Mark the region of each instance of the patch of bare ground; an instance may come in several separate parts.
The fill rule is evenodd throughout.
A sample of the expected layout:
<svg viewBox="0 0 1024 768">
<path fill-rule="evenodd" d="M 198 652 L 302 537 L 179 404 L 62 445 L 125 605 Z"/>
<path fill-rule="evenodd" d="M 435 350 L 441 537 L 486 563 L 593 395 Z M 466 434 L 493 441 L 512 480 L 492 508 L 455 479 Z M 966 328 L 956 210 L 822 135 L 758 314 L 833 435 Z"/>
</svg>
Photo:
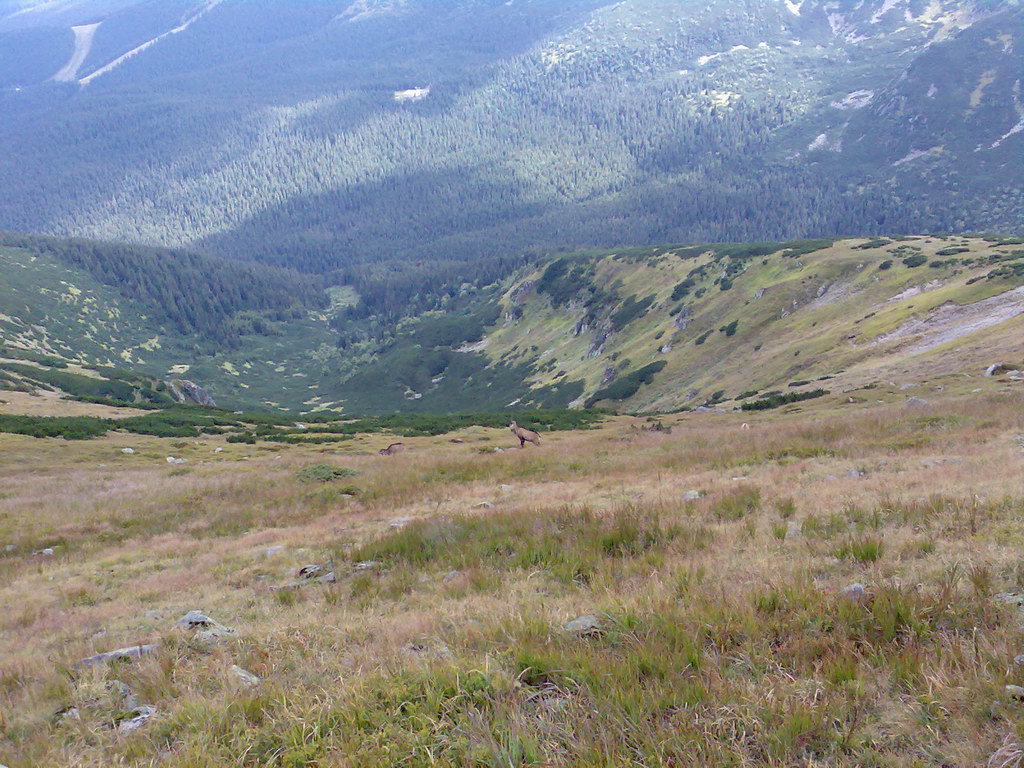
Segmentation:
<svg viewBox="0 0 1024 768">
<path fill-rule="evenodd" d="M 442 438 L 410 438 L 408 452 L 390 458 L 289 447 L 211 458 L 208 447 L 194 444 L 187 472 L 157 463 L 172 445 L 146 438 L 130 460 L 115 462 L 119 437 L 72 445 L 0 436 L 0 450 L 20 454 L 0 467 L 0 762 L 10 766 L 723 766 L 921 766 L 1006 764 L 1024 727 L 1024 707 L 1006 686 L 1024 685 L 1024 671 L 1013 659 L 1024 650 L 1018 607 L 992 597 L 1024 589 L 1020 517 L 1024 502 L 1024 413 L 1019 392 L 949 398 L 915 410 L 890 405 L 849 411 L 832 399 L 764 414 L 680 414 L 661 418 L 672 433 L 639 433 L 642 420 L 618 416 L 596 431 L 544 435 L 542 447 L 496 453 L 479 449 L 511 446 L 503 430 L 475 430 L 465 444 Z M 197 608 L 235 631 L 211 643 L 173 624 Z M 156 646 L 137 660 L 84 668 L 75 662 L 94 654 L 140 644 Z M 131 731 L 119 726 L 132 714 L 110 697 L 123 686 L 155 712 Z M 339 482 L 309 482 L 300 469 L 325 462 L 357 473 Z M 333 579 L 303 579 L 296 572 L 313 563 Z M 234 666 L 260 678 L 242 684 Z"/>
<path fill-rule="evenodd" d="M 964 305 L 949 302 L 934 309 L 922 317 L 912 318 L 895 329 L 878 337 L 874 343 L 880 344 L 907 339 L 906 353 L 912 354 L 926 351 L 965 336 L 991 327 L 1024 314 L 1024 288 L 1016 288 L 993 297 Z"/>
</svg>

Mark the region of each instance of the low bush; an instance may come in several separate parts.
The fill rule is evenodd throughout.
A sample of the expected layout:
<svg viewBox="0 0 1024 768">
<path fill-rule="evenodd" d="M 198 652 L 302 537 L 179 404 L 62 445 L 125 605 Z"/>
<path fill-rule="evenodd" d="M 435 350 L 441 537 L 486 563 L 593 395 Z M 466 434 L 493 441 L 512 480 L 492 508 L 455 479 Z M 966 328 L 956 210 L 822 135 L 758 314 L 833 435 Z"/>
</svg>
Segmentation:
<svg viewBox="0 0 1024 768">
<path fill-rule="evenodd" d="M 752 402 L 745 403 L 740 407 L 745 411 L 757 411 L 777 408 L 787 404 L 819 398 L 829 394 L 828 390 L 821 389 L 805 392 L 799 392 L 786 394 L 776 393 L 769 396 Z"/>
</svg>

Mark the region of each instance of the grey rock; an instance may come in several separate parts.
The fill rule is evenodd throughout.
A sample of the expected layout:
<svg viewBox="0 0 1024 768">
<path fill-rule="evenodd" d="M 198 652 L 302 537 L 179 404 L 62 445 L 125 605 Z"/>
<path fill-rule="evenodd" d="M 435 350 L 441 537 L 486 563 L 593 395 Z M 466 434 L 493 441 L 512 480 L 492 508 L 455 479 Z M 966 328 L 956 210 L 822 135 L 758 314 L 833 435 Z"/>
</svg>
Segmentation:
<svg viewBox="0 0 1024 768">
<path fill-rule="evenodd" d="M 132 732 L 144 726 L 156 713 L 156 708 L 149 705 L 143 705 L 132 710 L 132 717 L 120 721 L 117 725 L 117 730 L 121 732 Z"/>
<path fill-rule="evenodd" d="M 839 595 L 842 598 L 851 602 L 859 603 L 867 599 L 867 592 L 863 585 L 858 583 L 854 583 L 840 590 Z"/>
<path fill-rule="evenodd" d="M 683 501 L 690 502 L 699 500 L 703 495 L 700 491 L 694 490 L 689 490 L 683 494 Z"/>
<path fill-rule="evenodd" d="M 797 538 L 802 535 L 802 528 L 800 524 L 795 521 L 790 521 L 787 526 L 787 528 L 784 539 L 789 540 Z"/>
<path fill-rule="evenodd" d="M 1014 657 L 1014 664 L 1019 666 L 1024 665 L 1024 654 L 1019 654 Z"/>
<path fill-rule="evenodd" d="M 1009 369 L 1002 363 L 995 363 L 988 367 L 983 375 L 986 377 L 990 377 L 998 375 Z"/>
<path fill-rule="evenodd" d="M 499 485 L 499 490 L 504 493 L 508 493 L 514 490 L 514 486 L 506 484 Z"/>
<path fill-rule="evenodd" d="M 111 694 L 111 698 L 118 702 L 124 711 L 131 711 L 137 709 L 139 705 L 137 700 L 129 687 L 121 681 L 116 679 L 107 681 L 106 686 L 107 691 Z"/>
<path fill-rule="evenodd" d="M 234 664 L 230 669 L 231 674 L 244 686 L 251 687 L 258 685 L 262 680 L 256 675 Z"/>
<path fill-rule="evenodd" d="M 131 447 L 127 447 L 122 449 L 121 448 L 121 452 L 126 455 L 131 455 L 135 453 L 134 449 L 130 448 Z"/>
<path fill-rule="evenodd" d="M 13 552 L 16 548 L 14 544 L 6 544 L 4 548 L 5 553 L 6 552 Z"/>
<path fill-rule="evenodd" d="M 355 564 L 353 569 L 358 572 L 362 572 L 379 568 L 382 564 L 378 561 L 364 561 Z"/>
<path fill-rule="evenodd" d="M 918 397 L 910 397 L 904 404 L 904 408 L 912 408 L 925 407 L 931 404 L 930 402 L 922 398 Z"/>
<path fill-rule="evenodd" d="M 281 552 L 286 548 L 282 545 L 273 545 L 263 550 L 263 557 L 273 557 Z"/>
<path fill-rule="evenodd" d="M 336 583 L 338 580 L 335 573 L 333 571 L 329 571 L 318 578 L 317 581 L 319 583 Z"/>
<path fill-rule="evenodd" d="M 450 582 L 457 578 L 460 574 L 460 572 L 456 570 L 451 570 L 453 571 L 449 571 L 443 575 L 442 580 L 446 583 Z"/>
<path fill-rule="evenodd" d="M 1005 685 L 1005 692 L 1010 699 L 1017 701 L 1024 701 L 1024 687 L 1016 685 Z"/>
<path fill-rule="evenodd" d="M 80 660 L 76 666 L 89 667 L 111 662 L 128 661 L 140 658 L 145 655 L 151 654 L 155 652 L 157 647 L 154 643 L 153 644 L 137 645 L 102 653 Z"/>
<path fill-rule="evenodd" d="M 312 564 L 301 567 L 297 573 L 298 578 L 311 579 L 319 576 L 324 571 L 323 566 Z"/>
<path fill-rule="evenodd" d="M 393 520 L 389 522 L 389 528 L 396 529 L 400 529 L 413 522 L 416 519 L 412 517 L 401 517 Z"/>
<path fill-rule="evenodd" d="M 172 397 L 180 404 L 192 404 L 209 407 L 216 407 L 216 402 L 203 387 L 191 381 L 178 379 L 168 381 L 168 389 Z"/>
<path fill-rule="evenodd" d="M 595 615 L 589 614 L 580 616 L 568 622 L 565 626 L 566 630 L 580 637 L 585 637 L 600 634 L 602 630 L 602 624 L 600 619 Z"/>
<path fill-rule="evenodd" d="M 149 610 L 144 613 L 145 618 L 154 619 L 159 619 L 163 616 L 157 611 Z"/>
<path fill-rule="evenodd" d="M 1006 604 L 1013 605 L 1019 608 L 1024 608 L 1024 593 L 1001 592 L 993 596 L 993 600 L 997 602 Z"/>
<path fill-rule="evenodd" d="M 192 610 L 187 613 L 175 623 L 176 628 L 191 630 L 197 639 L 208 641 L 214 641 L 235 633 L 234 630 L 223 625 L 198 610 Z"/>
<path fill-rule="evenodd" d="M 39 551 L 38 554 L 45 556 L 53 556 L 55 553 L 55 549 L 51 547 L 47 547 Z"/>
<path fill-rule="evenodd" d="M 53 715 L 52 721 L 55 725 L 69 720 L 76 720 L 80 719 L 80 713 L 77 707 L 69 706 L 60 710 Z M 0 768 L 5 768 L 1 763 Z"/>
<path fill-rule="evenodd" d="M 474 509 L 489 509 L 494 507 L 493 503 L 489 501 L 483 501 L 478 503 L 473 506 Z"/>
<path fill-rule="evenodd" d="M 860 478 L 864 477 L 866 473 L 860 470 L 854 469 L 850 469 L 847 475 L 851 478 Z"/>
<path fill-rule="evenodd" d="M 183 458 L 177 458 L 169 455 L 166 459 L 166 463 L 173 465 L 181 465 L 187 463 L 188 460 Z"/>
</svg>

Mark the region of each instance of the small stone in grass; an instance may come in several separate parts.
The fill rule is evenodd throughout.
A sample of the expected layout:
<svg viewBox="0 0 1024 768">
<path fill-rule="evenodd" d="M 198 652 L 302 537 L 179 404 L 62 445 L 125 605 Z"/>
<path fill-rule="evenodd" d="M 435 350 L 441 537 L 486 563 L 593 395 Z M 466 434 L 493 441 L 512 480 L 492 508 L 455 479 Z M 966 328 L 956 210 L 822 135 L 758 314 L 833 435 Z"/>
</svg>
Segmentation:
<svg viewBox="0 0 1024 768">
<path fill-rule="evenodd" d="M 258 676 L 234 664 L 230 669 L 232 674 L 242 685 L 250 687 L 258 685 L 261 681 Z"/>
<path fill-rule="evenodd" d="M 1005 688 L 1006 693 L 1009 698 L 1016 701 L 1024 701 L 1024 687 L 1016 685 L 1006 685 Z"/>
<path fill-rule="evenodd" d="M 582 615 L 568 622 L 565 626 L 566 630 L 578 636 L 585 637 L 600 634 L 601 630 L 601 621 L 596 615 Z"/>
<path fill-rule="evenodd" d="M 867 592 L 863 585 L 858 583 L 854 583 L 842 589 L 839 594 L 840 597 L 849 601 L 857 603 L 864 601 L 867 597 Z"/>
</svg>

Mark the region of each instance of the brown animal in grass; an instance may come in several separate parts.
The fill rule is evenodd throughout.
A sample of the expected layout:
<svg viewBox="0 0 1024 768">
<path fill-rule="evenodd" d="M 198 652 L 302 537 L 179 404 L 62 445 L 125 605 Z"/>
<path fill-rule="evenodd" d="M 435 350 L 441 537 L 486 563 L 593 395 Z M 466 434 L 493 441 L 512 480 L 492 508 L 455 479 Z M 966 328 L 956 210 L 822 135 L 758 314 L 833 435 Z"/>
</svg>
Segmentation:
<svg viewBox="0 0 1024 768">
<path fill-rule="evenodd" d="M 389 456 L 401 453 L 405 450 L 404 444 L 399 442 L 389 445 L 386 449 L 382 449 L 379 451 L 379 455 L 384 456 Z"/>
<path fill-rule="evenodd" d="M 538 433 L 518 426 L 516 422 L 512 421 L 509 426 L 511 431 L 519 440 L 521 449 L 525 447 L 526 442 L 529 442 L 536 446 L 540 446 L 540 437 Z"/>
</svg>

